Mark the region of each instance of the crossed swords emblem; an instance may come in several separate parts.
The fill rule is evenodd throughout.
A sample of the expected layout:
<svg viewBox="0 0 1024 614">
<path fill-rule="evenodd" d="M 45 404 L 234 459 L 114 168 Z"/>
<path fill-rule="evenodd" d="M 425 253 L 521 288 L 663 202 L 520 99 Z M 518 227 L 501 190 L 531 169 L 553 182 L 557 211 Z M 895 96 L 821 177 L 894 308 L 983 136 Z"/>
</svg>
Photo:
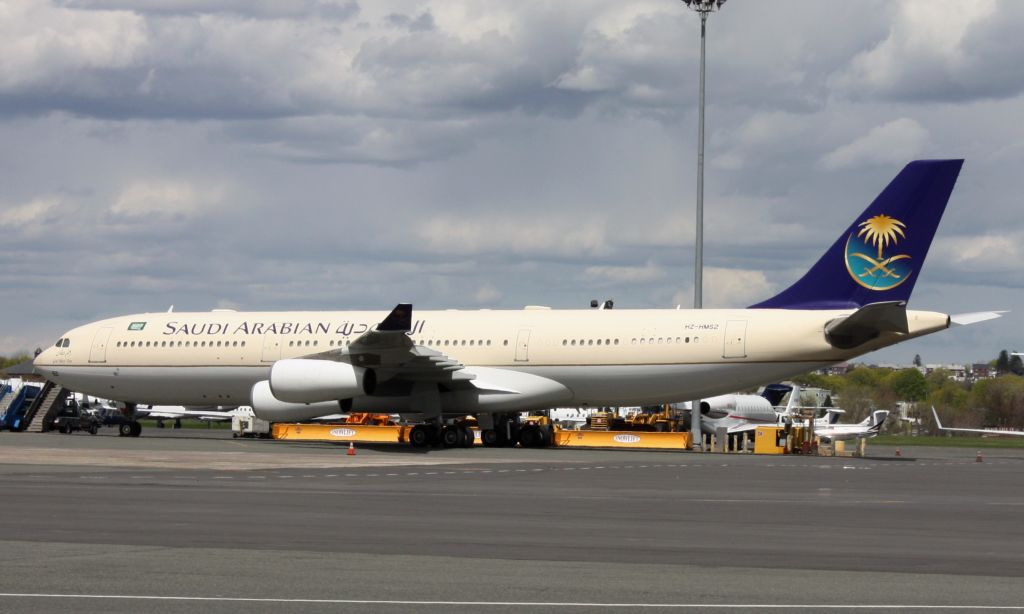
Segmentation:
<svg viewBox="0 0 1024 614">
<path fill-rule="evenodd" d="M 857 275 L 862 278 L 869 276 L 875 277 L 875 271 L 881 271 L 883 279 L 891 277 L 899 280 L 902 276 L 888 266 L 898 260 L 907 259 L 911 257 L 908 255 L 896 255 L 888 258 L 880 259 L 876 259 L 861 253 L 853 253 L 849 256 L 859 257 L 874 266 Z"/>
</svg>

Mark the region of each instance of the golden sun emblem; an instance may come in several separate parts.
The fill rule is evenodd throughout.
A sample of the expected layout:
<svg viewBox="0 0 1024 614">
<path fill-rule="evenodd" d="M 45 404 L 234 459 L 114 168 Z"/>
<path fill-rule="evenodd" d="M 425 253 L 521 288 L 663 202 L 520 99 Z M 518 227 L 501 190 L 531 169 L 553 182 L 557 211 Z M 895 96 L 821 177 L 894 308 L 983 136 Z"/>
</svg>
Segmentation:
<svg viewBox="0 0 1024 614">
<path fill-rule="evenodd" d="M 899 241 L 900 238 L 905 238 L 904 228 L 905 224 L 894 218 L 884 214 L 880 214 L 868 219 L 860 224 L 861 229 L 856 236 L 863 238 L 864 242 L 875 246 L 878 251 L 878 259 L 882 260 L 884 248 Z"/>
</svg>

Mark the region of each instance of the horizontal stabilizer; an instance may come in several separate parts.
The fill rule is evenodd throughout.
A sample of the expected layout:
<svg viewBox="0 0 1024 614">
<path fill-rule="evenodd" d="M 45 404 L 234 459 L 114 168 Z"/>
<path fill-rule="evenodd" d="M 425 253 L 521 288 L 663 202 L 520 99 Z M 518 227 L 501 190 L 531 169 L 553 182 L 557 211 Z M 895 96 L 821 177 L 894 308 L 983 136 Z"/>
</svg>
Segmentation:
<svg viewBox="0 0 1024 614">
<path fill-rule="evenodd" d="M 890 332 L 907 334 L 909 330 L 906 312 L 906 303 L 902 301 L 885 302 L 868 304 L 850 315 L 831 321 L 825 326 L 825 336 L 829 343 L 838 349 L 851 349 L 873 340 L 885 332 Z"/>
<path fill-rule="evenodd" d="M 1009 313 L 1006 311 L 987 311 L 983 312 L 976 312 L 952 315 L 950 320 L 954 324 L 964 326 L 978 323 L 994 319 L 1001 317 L 1005 313 Z"/>
</svg>

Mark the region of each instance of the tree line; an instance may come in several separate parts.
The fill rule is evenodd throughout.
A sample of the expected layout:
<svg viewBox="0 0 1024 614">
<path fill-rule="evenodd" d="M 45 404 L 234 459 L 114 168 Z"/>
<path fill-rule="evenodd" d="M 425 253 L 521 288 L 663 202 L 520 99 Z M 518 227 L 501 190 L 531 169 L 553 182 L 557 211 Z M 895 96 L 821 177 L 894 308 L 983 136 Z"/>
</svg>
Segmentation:
<svg viewBox="0 0 1024 614">
<path fill-rule="evenodd" d="M 1024 365 L 1019 357 L 1004 350 L 988 365 L 995 369 L 997 376 L 970 382 L 956 381 L 948 370 L 936 369 L 926 376 L 916 368 L 896 369 L 857 365 L 844 375 L 809 374 L 793 379 L 802 385 L 831 389 L 839 399 L 837 405 L 846 411 L 842 422 L 859 422 L 875 409 L 887 409 L 894 412 L 897 403 L 902 401 L 912 404 L 907 417 L 919 418 L 922 428 L 938 434 L 930 408 L 934 406 L 945 426 L 968 428 L 999 428 L 1024 429 Z M 893 420 L 886 423 L 886 431 L 910 430 L 911 425 Z"/>
</svg>

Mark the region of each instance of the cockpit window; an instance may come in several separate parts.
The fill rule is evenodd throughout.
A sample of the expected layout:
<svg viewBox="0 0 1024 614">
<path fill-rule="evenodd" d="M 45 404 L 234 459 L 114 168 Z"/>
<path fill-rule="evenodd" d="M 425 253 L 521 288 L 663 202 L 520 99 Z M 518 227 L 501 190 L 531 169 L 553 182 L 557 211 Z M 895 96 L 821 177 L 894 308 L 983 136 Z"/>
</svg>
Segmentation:
<svg viewBox="0 0 1024 614">
<path fill-rule="evenodd" d="M 64 340 L 63 338 L 63 343 L 61 347 L 65 348 L 69 347 L 70 343 L 70 339 L 69 338 L 65 338 Z"/>
<path fill-rule="evenodd" d="M 64 347 L 62 346 L 64 339 L 64 338 L 60 338 L 55 344 L 55 347 Z"/>
</svg>

